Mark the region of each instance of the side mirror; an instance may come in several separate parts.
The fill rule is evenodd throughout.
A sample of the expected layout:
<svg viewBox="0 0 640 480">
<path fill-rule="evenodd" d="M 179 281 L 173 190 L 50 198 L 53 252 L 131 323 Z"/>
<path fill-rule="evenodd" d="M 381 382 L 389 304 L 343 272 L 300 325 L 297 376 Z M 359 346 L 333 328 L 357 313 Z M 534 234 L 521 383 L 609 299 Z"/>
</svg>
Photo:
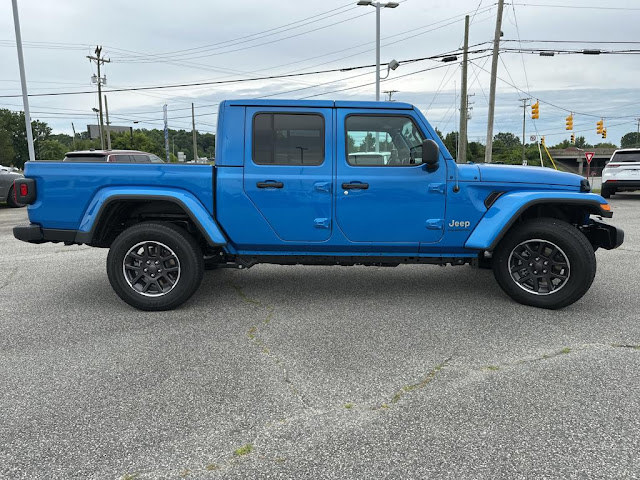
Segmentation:
<svg viewBox="0 0 640 480">
<path fill-rule="evenodd" d="M 436 142 L 430 139 L 423 140 L 422 149 L 422 160 L 424 165 L 426 165 L 428 171 L 433 171 L 437 170 L 439 163 L 439 148 Z"/>
</svg>

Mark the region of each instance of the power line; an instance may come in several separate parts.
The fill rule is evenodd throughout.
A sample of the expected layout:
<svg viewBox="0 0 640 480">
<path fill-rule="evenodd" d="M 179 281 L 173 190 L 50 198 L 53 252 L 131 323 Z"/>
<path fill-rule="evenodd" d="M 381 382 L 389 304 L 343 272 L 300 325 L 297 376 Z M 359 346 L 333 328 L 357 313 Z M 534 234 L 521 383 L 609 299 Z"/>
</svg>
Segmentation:
<svg viewBox="0 0 640 480">
<path fill-rule="evenodd" d="M 228 40 L 202 46 L 179 50 L 157 53 L 151 55 L 166 57 L 184 56 L 188 52 L 192 52 L 192 54 L 199 54 L 216 47 L 221 47 L 225 48 L 251 42 L 266 37 L 275 35 L 321 21 L 358 8 L 350 3 L 300 20 L 252 34 Z M 136 57 L 135 55 L 129 58 L 121 60 L 125 62 L 135 61 Z M 142 59 L 150 54 L 140 54 L 137 57 Z M 359 17 L 367 14 L 362 14 L 350 19 Z M 315 20 L 304 23 L 307 20 L 315 19 Z M 185 59 L 196 58 L 200 57 L 188 57 Z M 285 38 L 276 40 L 278 41 L 282 40 Z M 337 23 L 342 23 L 347 20 Z"/>
<path fill-rule="evenodd" d="M 600 6 L 593 6 L 581 5 L 567 4 L 563 5 L 555 4 L 547 4 L 525 3 L 515 3 L 515 5 L 527 7 L 536 7 L 559 8 L 582 9 L 604 10 L 611 11 L 640 11 L 640 8 L 634 7 L 622 7 Z"/>
<path fill-rule="evenodd" d="M 184 60 L 190 60 L 228 54 L 237 52 L 243 50 L 251 49 L 275 43 L 304 35 L 345 23 L 363 16 L 372 14 L 374 12 L 368 12 L 326 25 L 292 35 L 269 41 L 257 44 L 229 50 L 222 52 L 209 53 L 204 55 L 186 56 Z M 152 59 L 136 60 L 125 60 L 127 59 L 117 60 L 119 63 L 153 63 L 158 61 L 157 57 Z"/>
<path fill-rule="evenodd" d="M 343 72 L 355 70 L 375 67 L 375 63 L 366 65 L 320 70 L 312 72 L 304 72 L 276 75 L 228 80 L 223 80 L 164 85 L 121 88 L 105 90 L 108 93 L 130 91 L 156 90 L 161 89 L 175 88 L 196 87 L 214 85 L 240 83 L 255 81 L 314 75 L 329 73 Z M 92 91 L 76 91 L 74 92 L 50 92 L 29 94 L 30 97 L 89 94 L 96 92 Z M 452 52 L 446 52 L 448 53 L 399 61 L 400 64 L 418 62 L 426 60 L 436 60 L 452 54 Z M 20 97 L 21 95 L 16 94 L 14 95 L 0 95 L 0 98 L 11 98 Z M 487 51 L 487 49 L 479 49 L 468 53 L 481 53 Z"/>
<path fill-rule="evenodd" d="M 391 80 L 396 80 L 402 78 L 429 71 L 447 67 L 447 64 L 442 64 L 436 66 L 427 68 L 401 75 L 394 76 L 392 79 L 382 79 L 383 82 Z M 355 86 L 347 87 L 325 92 L 304 97 L 299 98 L 304 99 L 311 98 L 331 93 L 356 89 L 365 87 L 366 86 L 374 85 L 376 81 L 372 82 Z M 473 60 L 477 60 L 488 57 L 486 56 L 481 56 L 476 58 Z"/>
<path fill-rule="evenodd" d="M 579 112 L 575 110 L 566 108 L 545 100 L 541 99 L 536 96 L 539 102 L 546 104 L 555 108 L 566 112 L 573 113 L 578 115 L 587 116 L 598 118 L 633 118 L 637 115 L 611 116 L 605 116 L 598 114 L 594 114 L 583 112 Z M 528 94 L 527 92 L 521 89 L 514 84 L 498 76 L 497 77 L 500 81 L 512 87 L 518 91 L 524 94 Z M 490 73 L 485 69 L 476 64 L 475 65 L 479 68 L 487 73 Z"/>
<path fill-rule="evenodd" d="M 640 44 L 640 41 L 607 41 L 585 40 L 548 40 L 550 39 L 542 40 L 536 40 L 526 39 L 522 40 L 518 38 L 519 39 L 504 39 L 500 42 L 507 42 L 530 43 L 548 43 L 583 44 Z"/>
</svg>

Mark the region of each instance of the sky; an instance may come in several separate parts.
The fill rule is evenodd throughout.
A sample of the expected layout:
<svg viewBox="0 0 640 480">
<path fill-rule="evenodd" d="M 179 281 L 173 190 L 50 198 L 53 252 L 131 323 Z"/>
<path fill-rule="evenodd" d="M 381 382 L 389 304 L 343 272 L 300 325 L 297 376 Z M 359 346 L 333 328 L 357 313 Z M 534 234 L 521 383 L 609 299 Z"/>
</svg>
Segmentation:
<svg viewBox="0 0 640 480">
<path fill-rule="evenodd" d="M 375 100 L 375 7 L 357 6 L 355 0 L 281 0 L 277 1 L 251 0 L 122 1 L 18 0 L 29 94 L 57 93 L 61 95 L 30 97 L 32 118 L 44 120 L 57 132 L 71 133 L 72 121 L 79 132 L 96 121 L 97 93 L 70 95 L 65 93 L 96 90 L 90 79 L 97 67 L 85 57 L 102 44 L 104 56 L 112 60 L 104 66 L 110 118 L 113 124 L 143 128 L 162 128 L 162 105 L 168 104 L 169 128 L 191 130 L 191 103 L 195 104 L 197 130 L 214 133 L 217 122 L 217 103 L 228 98 L 262 98 Z M 402 64 L 381 83 L 381 91 L 397 90 L 392 99 L 417 105 L 433 125 L 445 133 L 458 129 L 461 60 L 445 63 L 439 60 L 405 61 L 459 50 L 463 43 L 464 15 L 470 15 L 470 61 L 468 79 L 472 115 L 468 125 L 469 139 L 485 142 L 491 61 L 489 55 L 494 33 L 497 8 L 495 1 L 465 0 L 403 0 L 398 7 L 381 9 L 381 63 L 396 59 Z M 540 99 L 540 120 L 532 121 L 527 110 L 526 136 L 545 135 L 548 144 L 558 143 L 571 135 L 564 128 L 565 117 L 574 111 L 575 132 L 595 144 L 603 141 L 595 131 L 597 119 L 604 117 L 608 141 L 619 144 L 622 135 L 637 128 L 640 115 L 640 55 L 625 53 L 603 55 L 559 54 L 546 58 L 532 53 L 505 52 L 500 54 L 494 132 L 509 131 L 521 137 L 523 112 L 519 98 Z M 517 0 L 504 6 L 502 48 L 579 50 L 597 48 L 610 51 L 640 50 L 640 3 L 636 0 L 618 0 L 613 8 L 593 0 Z M 22 109 L 12 12 L 7 0 L 0 14 L 0 108 Z M 234 80 L 225 84 L 108 93 L 112 89 Z M 331 70 L 335 72 L 256 81 L 234 82 L 240 79 Z M 360 65 L 368 68 L 339 71 Z"/>
</svg>

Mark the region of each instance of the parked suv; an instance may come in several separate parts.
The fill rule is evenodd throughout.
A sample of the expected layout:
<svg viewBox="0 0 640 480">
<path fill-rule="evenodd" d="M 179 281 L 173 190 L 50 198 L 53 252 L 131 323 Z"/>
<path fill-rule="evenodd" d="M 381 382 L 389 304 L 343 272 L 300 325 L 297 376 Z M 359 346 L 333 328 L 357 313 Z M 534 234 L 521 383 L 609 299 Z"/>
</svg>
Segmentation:
<svg viewBox="0 0 640 480">
<path fill-rule="evenodd" d="M 166 163 L 156 155 L 140 151 L 130 150 L 88 150 L 86 151 L 76 151 L 67 153 L 63 161 L 68 162 L 103 162 L 126 163 Z"/>
<path fill-rule="evenodd" d="M 602 185 L 601 194 L 604 198 L 608 198 L 617 192 L 622 191 L 629 191 L 640 190 L 640 148 L 630 148 L 624 149 L 616 150 L 602 172 Z"/>
</svg>

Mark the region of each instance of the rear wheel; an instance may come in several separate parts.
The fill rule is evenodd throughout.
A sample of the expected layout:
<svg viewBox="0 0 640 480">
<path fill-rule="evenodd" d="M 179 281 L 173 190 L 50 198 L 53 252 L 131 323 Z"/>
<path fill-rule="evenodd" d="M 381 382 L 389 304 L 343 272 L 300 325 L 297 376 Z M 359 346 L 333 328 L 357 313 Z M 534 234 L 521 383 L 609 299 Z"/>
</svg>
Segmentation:
<svg viewBox="0 0 640 480">
<path fill-rule="evenodd" d="M 557 309 L 572 304 L 583 296 L 590 287 L 596 273 L 596 262 L 593 248 L 585 236 L 577 229 L 563 221 L 549 218 L 540 218 L 528 221 L 511 230 L 499 244 L 494 253 L 493 260 L 494 275 L 500 286 L 507 294 L 520 303 L 542 308 Z"/>
<path fill-rule="evenodd" d="M 120 234 L 111 245 L 107 260 L 107 271 L 110 283 L 120 298 L 133 307 L 143 310 L 169 310 L 177 307 L 189 299 L 197 289 L 201 282 L 204 268 L 201 249 L 192 236 L 182 229 L 172 224 L 142 223 L 129 228 Z"/>
<path fill-rule="evenodd" d="M 615 193 L 615 190 L 603 184 L 601 190 L 601 196 L 604 198 L 610 198 L 611 195 Z"/>
<path fill-rule="evenodd" d="M 11 186 L 9 192 L 8 191 L 7 202 L 8 206 L 15 208 L 23 207 L 26 205 L 16 201 L 14 188 L 15 187 Z"/>
</svg>

